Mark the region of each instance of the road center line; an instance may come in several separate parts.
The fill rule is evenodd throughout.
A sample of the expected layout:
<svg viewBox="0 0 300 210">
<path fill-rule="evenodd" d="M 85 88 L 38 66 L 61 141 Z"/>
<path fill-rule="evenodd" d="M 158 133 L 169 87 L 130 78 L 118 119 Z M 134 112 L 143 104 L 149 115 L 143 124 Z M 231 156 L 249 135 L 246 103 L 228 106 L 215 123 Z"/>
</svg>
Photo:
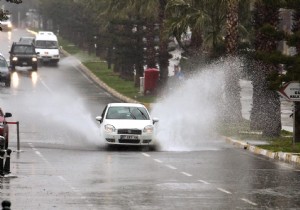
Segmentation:
<svg viewBox="0 0 300 210">
<path fill-rule="evenodd" d="M 245 202 L 254 206 L 257 206 L 257 204 L 245 198 L 241 198 L 241 200 Z"/>
<path fill-rule="evenodd" d="M 171 169 L 176 170 L 177 168 L 171 165 L 167 165 L 165 166 Z"/>
<path fill-rule="evenodd" d="M 144 156 L 149 157 L 150 157 L 150 155 L 146 153 L 142 153 Z"/>
<path fill-rule="evenodd" d="M 46 84 L 40 77 L 39 79 L 41 82 L 51 94 L 55 94 L 53 92 Z"/>
<path fill-rule="evenodd" d="M 211 184 L 210 183 L 203 180 L 198 180 L 199 182 L 209 185 L 207 184 Z"/>
<path fill-rule="evenodd" d="M 232 193 L 226 190 L 221 188 L 217 188 L 218 190 L 228 194 L 232 194 Z"/>
<path fill-rule="evenodd" d="M 158 159 L 155 159 L 153 160 L 159 163 L 162 163 L 162 161 Z"/>
<path fill-rule="evenodd" d="M 190 177 L 193 175 L 190 174 L 185 172 L 181 172 L 182 174 Z"/>
</svg>

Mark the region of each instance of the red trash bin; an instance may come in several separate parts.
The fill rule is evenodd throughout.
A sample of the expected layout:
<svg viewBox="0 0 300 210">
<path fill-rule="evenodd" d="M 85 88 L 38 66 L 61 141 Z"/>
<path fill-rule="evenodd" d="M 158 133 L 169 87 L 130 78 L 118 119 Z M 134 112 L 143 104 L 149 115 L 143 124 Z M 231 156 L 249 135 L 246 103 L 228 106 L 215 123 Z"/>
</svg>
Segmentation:
<svg viewBox="0 0 300 210">
<path fill-rule="evenodd" d="M 148 92 L 152 92 L 156 89 L 159 77 L 159 70 L 154 68 L 149 68 L 145 70 L 144 71 L 144 94 L 146 94 Z"/>
</svg>

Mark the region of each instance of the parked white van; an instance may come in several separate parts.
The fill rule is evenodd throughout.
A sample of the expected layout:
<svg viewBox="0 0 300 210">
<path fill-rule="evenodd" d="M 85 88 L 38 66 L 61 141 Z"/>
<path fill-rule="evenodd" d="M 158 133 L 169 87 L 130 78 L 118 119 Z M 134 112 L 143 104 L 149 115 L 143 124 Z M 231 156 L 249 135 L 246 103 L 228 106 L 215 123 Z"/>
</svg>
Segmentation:
<svg viewBox="0 0 300 210">
<path fill-rule="evenodd" d="M 53 32 L 49 31 L 39 31 L 36 36 L 35 39 L 35 44 L 36 52 L 39 53 L 38 56 L 39 61 L 44 62 L 49 62 L 58 63 L 60 58 L 58 40 L 56 36 Z"/>
</svg>

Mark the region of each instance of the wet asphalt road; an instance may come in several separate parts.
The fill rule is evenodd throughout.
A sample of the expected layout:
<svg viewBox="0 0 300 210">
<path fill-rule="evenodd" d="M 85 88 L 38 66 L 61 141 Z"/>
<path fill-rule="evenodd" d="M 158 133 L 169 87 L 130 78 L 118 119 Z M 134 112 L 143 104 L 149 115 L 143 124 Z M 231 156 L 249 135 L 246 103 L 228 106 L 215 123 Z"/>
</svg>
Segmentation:
<svg viewBox="0 0 300 210">
<path fill-rule="evenodd" d="M 94 117 L 100 114 L 106 103 L 119 101 L 98 86 L 78 69 L 76 62 L 70 58 L 63 58 L 58 66 L 41 66 L 36 75 L 22 68 L 14 75 L 11 88 L 0 87 L 0 104 L 5 111 L 14 113 L 11 121 L 20 121 L 20 129 L 21 151 L 17 151 L 16 130 L 15 125 L 10 125 L 10 148 L 14 151 L 11 156 L 11 174 L 0 179 L 0 200 L 9 199 L 12 203 L 12 209 L 68 209 L 72 210 L 81 209 L 213 209 L 300 209 L 300 168 L 265 158 L 234 147 L 225 143 L 221 138 L 207 143 L 207 148 L 200 151 L 179 152 L 171 151 L 146 151 L 134 147 L 116 148 L 108 151 L 98 140 L 97 124 Z M 5 55 L 10 44 L 8 33 L 0 33 L 0 49 Z M 14 30 L 11 35 L 11 41 L 16 40 L 22 35 L 28 34 L 23 30 Z"/>
</svg>

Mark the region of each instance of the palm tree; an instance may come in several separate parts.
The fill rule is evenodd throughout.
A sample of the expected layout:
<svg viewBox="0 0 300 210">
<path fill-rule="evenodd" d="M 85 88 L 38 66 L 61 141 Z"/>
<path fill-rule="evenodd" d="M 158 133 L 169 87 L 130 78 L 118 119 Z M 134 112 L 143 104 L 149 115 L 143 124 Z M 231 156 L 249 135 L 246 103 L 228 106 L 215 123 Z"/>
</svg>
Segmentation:
<svg viewBox="0 0 300 210">
<path fill-rule="evenodd" d="M 235 61 L 236 60 L 235 56 L 237 56 L 238 40 L 238 23 L 239 25 L 238 14 L 239 10 L 238 8 L 239 0 L 227 0 L 227 5 L 226 38 L 225 36 L 226 52 L 229 60 L 228 64 L 230 67 L 229 71 L 225 72 L 225 103 L 224 118 L 225 122 L 230 123 L 240 123 L 242 119 L 242 108 L 241 104 L 240 95 L 241 88 L 239 83 L 240 73 Z"/>
<path fill-rule="evenodd" d="M 250 118 L 251 122 L 251 128 L 257 130 L 262 130 L 264 136 L 280 136 L 281 126 L 280 99 L 276 91 L 270 89 L 267 79 L 270 74 L 277 73 L 277 66 L 273 64 L 265 62 L 260 59 L 256 59 L 256 64 L 253 70 L 253 78 L 252 82 L 253 86 L 253 105 Z M 278 22 L 279 24 L 279 16 L 280 0 L 257 0 L 254 5 L 254 31 L 255 35 L 254 44 L 256 53 L 269 54 L 275 52 L 277 48 L 277 41 L 275 38 L 270 32 L 276 33 Z"/>
</svg>

